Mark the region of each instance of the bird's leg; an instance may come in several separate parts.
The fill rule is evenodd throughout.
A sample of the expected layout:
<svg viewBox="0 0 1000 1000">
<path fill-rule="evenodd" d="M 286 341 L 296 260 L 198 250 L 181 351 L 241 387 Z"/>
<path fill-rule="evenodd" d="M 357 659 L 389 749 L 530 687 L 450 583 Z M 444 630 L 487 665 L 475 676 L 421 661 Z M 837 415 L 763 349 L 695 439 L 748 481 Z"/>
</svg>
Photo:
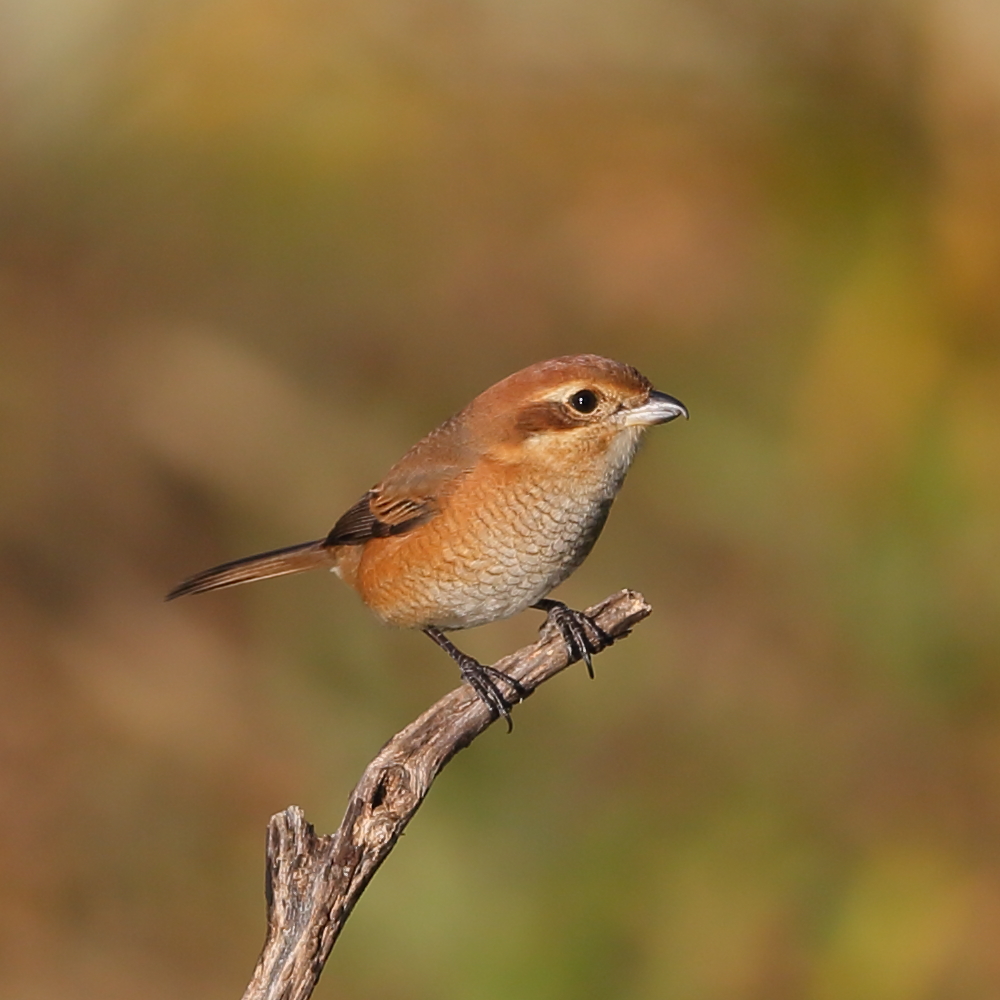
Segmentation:
<svg viewBox="0 0 1000 1000">
<path fill-rule="evenodd" d="M 507 674 L 490 666 L 486 666 L 460 650 L 449 640 L 441 630 L 433 626 L 428 626 L 423 631 L 452 657 L 458 666 L 462 677 L 471 687 L 496 718 L 501 716 L 506 720 L 509 732 L 513 729 L 510 711 L 512 705 L 525 699 L 529 693 L 519 681 Z M 511 702 L 500 689 L 498 682 L 507 685 L 508 690 L 513 692 L 516 697 Z"/>
<path fill-rule="evenodd" d="M 589 676 L 593 679 L 594 675 L 591 657 L 613 643 L 614 639 L 605 632 L 593 619 L 582 612 L 574 610 L 561 602 L 549 599 L 542 599 L 531 606 L 548 614 L 545 625 L 552 624 L 558 628 L 566 644 L 572 662 L 582 658 L 586 664 Z"/>
</svg>

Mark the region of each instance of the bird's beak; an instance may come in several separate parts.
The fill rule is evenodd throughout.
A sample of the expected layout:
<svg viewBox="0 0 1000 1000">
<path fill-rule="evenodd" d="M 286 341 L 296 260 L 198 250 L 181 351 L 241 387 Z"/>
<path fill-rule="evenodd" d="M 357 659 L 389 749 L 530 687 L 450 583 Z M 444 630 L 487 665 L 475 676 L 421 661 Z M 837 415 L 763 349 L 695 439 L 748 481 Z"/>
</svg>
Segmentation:
<svg viewBox="0 0 1000 1000">
<path fill-rule="evenodd" d="M 628 411 L 625 420 L 626 425 L 648 426 L 668 422 L 682 416 L 687 419 L 689 415 L 687 410 L 683 403 L 668 394 L 655 390 L 651 390 L 647 401 L 641 405 Z"/>
</svg>

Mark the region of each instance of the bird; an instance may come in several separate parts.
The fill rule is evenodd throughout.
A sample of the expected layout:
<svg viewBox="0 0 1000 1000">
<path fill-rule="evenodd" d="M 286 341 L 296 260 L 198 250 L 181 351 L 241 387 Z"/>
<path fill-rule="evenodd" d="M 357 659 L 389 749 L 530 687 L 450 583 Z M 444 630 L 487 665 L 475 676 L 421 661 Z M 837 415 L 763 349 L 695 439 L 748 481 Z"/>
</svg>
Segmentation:
<svg viewBox="0 0 1000 1000">
<path fill-rule="evenodd" d="M 461 651 L 445 634 L 504 619 L 531 607 L 542 611 L 563 636 L 571 662 L 583 659 L 592 678 L 592 656 L 612 641 L 592 618 L 546 596 L 582 564 L 600 534 L 646 429 L 689 414 L 683 402 L 658 390 L 633 366 L 592 354 L 562 356 L 535 363 L 497 382 L 419 441 L 337 521 L 325 537 L 227 562 L 191 576 L 168 593 L 166 600 L 317 568 L 330 569 L 359 594 L 363 602 L 387 625 L 421 630 L 452 657 L 461 675 L 496 718 L 503 716 L 511 729 L 510 709 L 527 695 L 519 681 Z"/>
</svg>

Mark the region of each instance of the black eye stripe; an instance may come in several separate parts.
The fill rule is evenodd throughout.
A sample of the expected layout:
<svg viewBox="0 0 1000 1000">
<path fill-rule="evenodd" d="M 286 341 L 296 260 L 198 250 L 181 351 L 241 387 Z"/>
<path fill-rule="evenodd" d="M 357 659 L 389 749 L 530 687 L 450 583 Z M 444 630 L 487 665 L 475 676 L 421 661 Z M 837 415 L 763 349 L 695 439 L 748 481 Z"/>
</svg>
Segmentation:
<svg viewBox="0 0 1000 1000">
<path fill-rule="evenodd" d="M 593 412 L 598 403 L 598 397 L 591 389 L 584 389 L 576 392 L 569 398 L 569 405 L 578 412 L 586 414 Z"/>
</svg>

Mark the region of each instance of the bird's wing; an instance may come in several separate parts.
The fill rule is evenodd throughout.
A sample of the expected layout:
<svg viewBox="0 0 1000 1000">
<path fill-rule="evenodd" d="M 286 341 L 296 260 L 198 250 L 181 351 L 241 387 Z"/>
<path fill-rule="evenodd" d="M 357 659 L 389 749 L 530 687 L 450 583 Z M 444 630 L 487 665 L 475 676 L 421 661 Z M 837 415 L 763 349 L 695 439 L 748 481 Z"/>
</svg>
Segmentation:
<svg viewBox="0 0 1000 1000">
<path fill-rule="evenodd" d="M 437 511 L 433 499 L 408 496 L 396 497 L 384 494 L 376 488 L 369 491 L 338 520 L 326 539 L 326 545 L 360 544 L 371 538 L 385 537 L 403 533 L 424 522 Z"/>
<path fill-rule="evenodd" d="M 451 418 L 411 448 L 377 485 L 372 488 L 338 520 L 326 539 L 326 545 L 361 544 L 370 539 L 402 534 L 424 523 L 442 511 L 453 493 L 477 460 L 479 453 L 470 443 L 466 427 L 460 419 Z"/>
</svg>

